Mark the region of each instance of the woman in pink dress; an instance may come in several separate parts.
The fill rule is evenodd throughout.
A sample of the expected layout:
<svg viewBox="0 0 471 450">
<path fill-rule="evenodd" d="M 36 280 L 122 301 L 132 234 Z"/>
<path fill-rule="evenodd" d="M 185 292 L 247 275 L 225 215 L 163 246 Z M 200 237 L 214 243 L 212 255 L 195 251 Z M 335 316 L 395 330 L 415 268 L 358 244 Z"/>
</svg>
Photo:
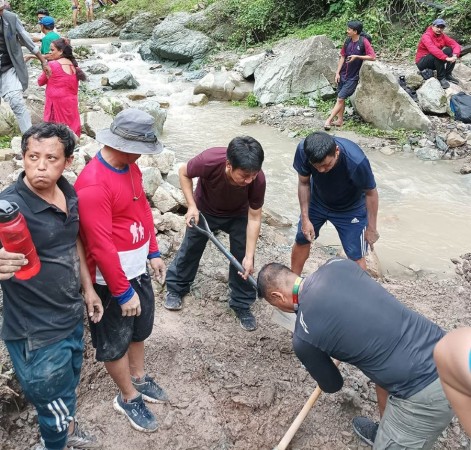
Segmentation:
<svg viewBox="0 0 471 450">
<path fill-rule="evenodd" d="M 73 55 L 72 48 L 68 39 L 60 38 L 52 42 L 50 46 L 50 58 L 49 65 L 53 74 L 48 78 L 43 72 L 37 81 L 40 86 L 47 84 L 46 91 L 46 97 L 43 120 L 47 122 L 61 123 L 67 125 L 79 137 L 81 133 L 81 129 L 80 116 L 78 106 L 78 89 L 79 81 L 85 81 L 86 77 L 84 73 L 79 67 Z"/>
</svg>

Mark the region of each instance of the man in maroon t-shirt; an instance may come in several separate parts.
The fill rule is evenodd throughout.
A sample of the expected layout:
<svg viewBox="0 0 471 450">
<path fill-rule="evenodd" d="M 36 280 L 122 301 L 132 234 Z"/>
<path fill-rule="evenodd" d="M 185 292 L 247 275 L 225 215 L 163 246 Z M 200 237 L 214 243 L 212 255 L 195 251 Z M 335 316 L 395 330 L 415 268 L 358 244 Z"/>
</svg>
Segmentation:
<svg viewBox="0 0 471 450">
<path fill-rule="evenodd" d="M 188 293 L 196 275 L 200 259 L 204 251 L 208 238 L 197 231 L 189 224 L 192 218 L 198 223 L 200 210 L 203 213 L 212 231 L 221 230 L 229 234 L 230 240 L 230 251 L 246 270 L 240 277 L 235 268 L 230 265 L 229 284 L 232 293 L 228 304 L 235 312 L 243 329 L 251 331 L 256 329 L 256 320 L 249 308 L 256 298 L 256 292 L 246 279 L 254 271 L 254 255 L 261 224 L 262 209 L 266 186 L 265 177 L 261 168 L 264 158 L 264 153 L 260 143 L 251 137 L 235 137 L 226 148 L 216 147 L 205 150 L 179 169 L 180 184 L 188 204 L 188 210 L 186 216 L 187 230 L 181 246 L 167 273 L 167 293 L 164 305 L 168 310 L 180 310 L 182 306 L 182 297 Z M 199 177 L 194 194 L 192 178 Z"/>
</svg>

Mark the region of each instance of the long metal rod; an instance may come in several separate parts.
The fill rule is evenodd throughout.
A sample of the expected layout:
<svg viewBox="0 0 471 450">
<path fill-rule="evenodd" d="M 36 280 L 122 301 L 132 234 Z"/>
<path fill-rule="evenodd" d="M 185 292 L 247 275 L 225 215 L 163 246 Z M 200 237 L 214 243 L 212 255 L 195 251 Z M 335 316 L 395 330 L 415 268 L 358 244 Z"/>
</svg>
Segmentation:
<svg viewBox="0 0 471 450">
<path fill-rule="evenodd" d="M 223 245 L 214 235 L 210 229 L 204 216 L 201 212 L 199 213 L 200 219 L 200 223 L 203 223 L 204 228 L 203 228 L 196 224 L 193 218 L 190 221 L 191 225 L 199 232 L 207 236 L 217 247 L 226 257 L 230 262 L 239 272 L 244 273 L 245 271 L 242 265 Z M 249 275 L 247 280 L 252 286 L 257 291 L 257 283 L 255 279 L 252 275 Z"/>
</svg>

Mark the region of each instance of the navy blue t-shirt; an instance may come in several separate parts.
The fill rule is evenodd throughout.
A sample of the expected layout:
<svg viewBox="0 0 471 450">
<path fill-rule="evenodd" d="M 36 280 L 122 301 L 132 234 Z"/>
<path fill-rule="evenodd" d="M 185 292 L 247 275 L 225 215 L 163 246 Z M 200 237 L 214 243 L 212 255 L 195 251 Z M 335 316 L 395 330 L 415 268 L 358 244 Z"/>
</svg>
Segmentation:
<svg viewBox="0 0 471 450">
<path fill-rule="evenodd" d="M 311 176 L 311 202 L 317 203 L 327 209 L 335 211 L 346 211 L 355 209 L 365 204 L 365 191 L 374 189 L 376 185 L 374 177 L 369 161 L 360 147 L 350 140 L 336 137 L 334 139 L 340 151 L 337 163 L 330 171 L 323 173 L 318 172 L 308 160 L 304 150 L 304 139 L 299 143 L 297 147 L 293 164 L 294 169 L 302 176 Z"/>
</svg>

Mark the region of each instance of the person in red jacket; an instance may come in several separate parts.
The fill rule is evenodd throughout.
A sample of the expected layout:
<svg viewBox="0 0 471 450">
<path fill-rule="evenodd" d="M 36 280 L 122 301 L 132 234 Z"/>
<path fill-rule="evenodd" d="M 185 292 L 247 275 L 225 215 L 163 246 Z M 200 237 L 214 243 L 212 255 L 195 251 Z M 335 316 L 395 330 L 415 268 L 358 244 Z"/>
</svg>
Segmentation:
<svg viewBox="0 0 471 450">
<path fill-rule="evenodd" d="M 441 86 L 445 89 L 449 87 L 449 81 L 458 84 L 459 80 L 452 76 L 452 72 L 456 61 L 460 55 L 461 48 L 457 42 L 445 34 L 444 31 L 447 23 L 441 18 L 435 20 L 422 36 L 419 42 L 416 54 L 415 61 L 418 68 L 421 72 L 426 69 L 437 70 L 437 77 L 440 82 Z"/>
</svg>

